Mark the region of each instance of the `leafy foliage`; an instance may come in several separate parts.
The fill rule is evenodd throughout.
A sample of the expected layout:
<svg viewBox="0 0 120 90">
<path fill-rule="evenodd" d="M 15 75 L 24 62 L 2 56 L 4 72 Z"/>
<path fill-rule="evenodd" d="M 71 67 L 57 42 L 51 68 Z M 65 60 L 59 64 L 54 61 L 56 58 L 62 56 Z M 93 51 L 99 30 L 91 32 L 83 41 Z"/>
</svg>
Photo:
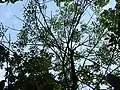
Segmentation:
<svg viewBox="0 0 120 90">
<path fill-rule="evenodd" d="M 22 30 L 19 35 L 20 42 L 25 39 L 26 39 L 27 43 L 26 45 L 26 42 L 22 42 L 26 47 L 29 43 L 33 45 L 29 47 L 34 50 L 38 53 L 40 48 L 44 47 L 45 51 L 47 51 L 53 55 L 51 59 L 52 64 L 51 65 L 49 69 L 54 71 L 54 73 L 51 73 L 54 77 L 55 82 L 60 85 L 63 90 L 76 90 L 78 87 L 82 89 L 82 85 L 87 86 L 93 89 L 100 89 L 100 84 L 105 84 L 103 79 L 105 76 L 106 72 L 108 71 L 107 67 L 109 67 L 116 62 L 112 61 L 113 57 L 112 56 L 113 54 L 109 55 L 110 54 L 110 50 L 108 48 L 108 52 L 104 53 L 107 48 L 101 46 L 105 44 L 101 39 L 106 35 L 105 28 L 101 26 L 99 22 L 95 23 L 96 22 L 92 22 L 97 25 L 95 26 L 88 26 L 90 25 L 81 21 L 82 16 L 87 7 L 86 3 L 87 4 L 90 4 L 86 1 L 85 0 L 86 4 L 80 4 L 83 6 L 77 6 L 79 5 L 73 2 L 72 3 L 66 2 L 59 6 L 59 10 L 57 14 L 49 18 L 46 17 L 43 12 L 45 8 L 40 8 L 43 7 L 38 5 L 36 8 L 36 2 L 31 2 L 28 5 L 27 9 L 25 9 L 24 19 L 25 21 L 24 26 Z M 24 30 L 29 33 L 26 34 L 27 38 L 21 38 L 22 34 Z M 106 71 L 105 73 L 103 73 L 103 69 L 107 70 Z M 42 16 L 42 19 L 38 17 L 38 16 Z M 25 29 L 27 25 L 28 29 Z M 76 61 L 79 64 L 75 64 Z M 108 59 L 109 61 L 111 63 L 108 63 Z M 108 54 L 106 57 L 105 54 Z M 39 13 L 36 11 L 40 11 Z"/>
<path fill-rule="evenodd" d="M 119 3 L 118 1 L 114 9 L 111 9 L 111 8 L 107 10 L 106 10 L 102 13 L 101 14 L 100 21 L 104 27 L 106 27 L 108 30 L 109 31 L 112 33 L 108 33 L 108 37 L 107 36 L 106 41 L 108 39 L 110 44 L 110 46 L 114 46 L 112 45 L 118 46 L 116 45 L 120 46 L 119 42 L 120 42 L 119 40 L 120 34 L 119 30 L 120 32 L 119 27 L 120 27 L 119 22 L 120 18 L 119 15 L 120 17 L 119 12 Z"/>
<path fill-rule="evenodd" d="M 56 90 L 76 90 L 79 88 L 80 90 L 85 89 L 85 87 L 90 88 L 94 90 L 100 90 L 101 85 L 107 85 L 105 78 L 108 72 L 113 73 L 119 74 L 119 64 L 118 57 L 119 59 L 119 53 L 116 49 L 119 42 L 119 31 L 118 27 L 119 23 L 119 19 L 117 19 L 119 15 L 117 11 L 117 5 L 115 10 L 109 9 L 100 14 L 102 16 L 98 17 L 96 21 L 86 22 L 82 21 L 81 19 L 85 13 L 88 6 L 94 4 L 95 8 L 94 10 L 99 7 L 103 7 L 109 0 L 102 0 L 104 1 L 96 0 L 92 1 L 90 0 L 83 0 L 77 3 L 70 0 L 64 1 L 54 1 L 59 4 L 59 8 L 57 13 L 53 16 L 49 17 L 44 13 L 47 9 L 47 5 L 34 1 L 30 1 L 24 11 L 23 18 L 24 16 L 24 23 L 20 33 L 18 35 L 18 39 L 17 44 L 13 47 L 16 47 L 14 51 L 12 51 L 8 48 L 0 47 L 1 52 L 0 55 L 1 59 L 1 63 L 7 62 L 10 65 L 6 69 L 6 74 L 5 76 L 8 81 L 8 90 L 44 90 L 42 89 L 49 90 L 47 89 Z M 118 66 L 117 68 L 112 69 L 112 65 Z M 61 2 L 65 2 L 62 5 Z M 90 7 L 94 8 L 93 6 Z M 114 46 L 110 47 L 107 46 Z"/>
<path fill-rule="evenodd" d="M 103 7 L 108 4 L 109 0 L 93 0 L 95 6 L 99 7 Z"/>
</svg>

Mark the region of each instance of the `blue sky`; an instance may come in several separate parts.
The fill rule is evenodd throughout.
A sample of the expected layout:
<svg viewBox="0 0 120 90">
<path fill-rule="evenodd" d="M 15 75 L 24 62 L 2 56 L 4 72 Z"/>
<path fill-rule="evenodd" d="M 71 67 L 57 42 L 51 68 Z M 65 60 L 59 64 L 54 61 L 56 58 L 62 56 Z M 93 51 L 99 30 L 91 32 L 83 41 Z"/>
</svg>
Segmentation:
<svg viewBox="0 0 120 90">
<path fill-rule="evenodd" d="M 116 1 L 114 0 L 110 0 L 108 4 L 104 7 L 104 9 L 108 9 L 110 6 L 110 8 L 114 8 L 116 4 Z"/>
<path fill-rule="evenodd" d="M 23 7 L 25 3 L 24 1 L 20 1 L 14 4 L 9 3 L 11 4 L 0 4 L 0 22 L 4 23 L 3 24 L 3 25 L 11 27 L 11 28 L 20 29 L 22 25 L 22 22 L 13 15 L 15 15 L 21 18 L 22 18 L 22 14 L 24 9 Z M 11 34 L 11 38 L 15 38 L 14 39 L 16 38 L 16 33 L 19 31 L 16 31 L 9 29 L 7 33 L 5 34 L 9 35 L 7 34 Z"/>
</svg>

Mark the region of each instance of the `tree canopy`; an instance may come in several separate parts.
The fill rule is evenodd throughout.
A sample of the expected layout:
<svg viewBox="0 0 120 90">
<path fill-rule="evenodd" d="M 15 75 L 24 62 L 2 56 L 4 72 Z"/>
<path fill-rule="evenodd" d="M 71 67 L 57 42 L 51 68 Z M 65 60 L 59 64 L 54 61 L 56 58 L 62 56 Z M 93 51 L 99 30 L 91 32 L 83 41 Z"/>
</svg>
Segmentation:
<svg viewBox="0 0 120 90">
<path fill-rule="evenodd" d="M 108 0 L 83 0 L 79 1 L 67 0 L 55 0 L 56 5 L 58 8 L 54 15 L 51 11 L 51 16 L 46 14 L 48 5 L 46 2 L 41 3 L 35 0 L 30 0 L 27 5 L 24 9 L 23 16 L 24 17 L 23 22 L 23 26 L 18 35 L 17 34 L 18 39 L 16 42 L 12 43 L 9 42 L 9 47 L 2 43 L 0 45 L 0 60 L 1 64 L 0 65 L 2 70 L 4 64 L 2 63 L 7 63 L 5 70 L 6 71 L 5 78 L 8 84 L 5 88 L 5 90 L 78 90 L 82 90 L 86 89 L 95 90 L 100 90 L 105 84 L 107 89 L 118 88 L 113 82 L 120 82 L 119 75 L 120 75 L 119 70 L 120 65 L 119 64 L 119 48 L 120 44 L 119 37 L 120 36 L 119 29 L 119 1 L 116 0 L 116 5 L 114 9 L 110 9 L 102 11 L 103 7 L 110 1 Z M 86 19 L 84 16 L 87 10 L 91 11 Z M 7 29 L 3 27 L 1 31 Z M 5 37 L 3 33 L 0 37 Z"/>
</svg>

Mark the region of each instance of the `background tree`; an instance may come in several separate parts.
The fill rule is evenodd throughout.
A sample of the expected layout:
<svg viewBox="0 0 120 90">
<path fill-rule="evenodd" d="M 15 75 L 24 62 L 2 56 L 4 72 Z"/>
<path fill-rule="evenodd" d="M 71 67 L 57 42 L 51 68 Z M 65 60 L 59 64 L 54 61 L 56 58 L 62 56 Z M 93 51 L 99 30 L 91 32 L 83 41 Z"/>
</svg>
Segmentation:
<svg viewBox="0 0 120 90">
<path fill-rule="evenodd" d="M 92 8 L 93 10 L 97 9 L 95 7 L 90 5 L 95 5 L 94 2 L 84 0 L 79 2 L 70 2 L 72 3 L 65 1 L 65 2 L 61 4 L 60 2 L 59 7 L 59 9 L 57 14 L 51 17 L 46 16 L 43 12 L 46 8 L 45 5 L 43 5 L 36 1 L 30 2 L 25 10 L 24 15 L 25 19 L 24 20 L 24 25 L 22 30 L 19 34 L 19 42 L 23 44 L 29 45 L 31 44 L 30 48 L 35 47 L 37 51 L 38 50 L 42 47 L 46 48 L 46 52 L 47 51 L 53 55 L 51 62 L 52 64 L 51 68 L 48 70 L 52 70 L 55 72 L 50 74 L 54 75 L 54 80 L 60 84 L 63 88 L 65 90 L 75 90 L 78 88 L 83 88 L 83 86 L 87 86 L 93 89 L 100 89 L 100 85 L 105 84 L 104 80 L 105 76 L 109 71 L 109 67 L 114 64 L 117 64 L 114 60 L 114 51 L 110 53 L 109 47 L 108 49 L 105 41 L 101 40 L 106 34 L 107 33 L 104 27 L 103 28 L 99 22 L 100 21 L 96 21 L 96 24 L 93 20 L 92 24 L 88 22 L 87 23 L 82 21 L 81 19 L 84 13 L 88 6 Z M 43 17 L 42 18 L 42 19 L 38 17 L 39 16 Z M 44 46 L 40 46 L 41 43 Z"/>
<path fill-rule="evenodd" d="M 120 36 L 120 29 L 119 31 L 120 24 L 119 19 L 120 21 L 119 9 L 120 5 L 119 0 L 116 0 L 116 5 L 113 9 L 111 8 L 107 9 L 109 10 L 103 10 L 105 11 L 101 12 L 99 16 L 97 17 L 101 25 L 101 26 L 105 28 L 107 32 L 106 38 L 104 39 L 106 42 L 106 46 L 107 44 L 106 48 L 108 48 L 110 52 L 114 52 L 113 56 L 114 58 L 114 62 L 115 62 L 113 66 L 109 65 L 109 68 L 112 69 L 108 72 L 111 73 L 112 73 L 116 75 L 116 78 L 119 77 L 120 73 L 119 75 L 119 66 L 120 68 L 119 60 L 119 56 L 120 42 L 119 44 L 120 40 L 119 38 Z M 100 6 L 102 5 L 98 2 L 95 7 L 99 8 L 103 8 L 103 6 Z M 113 79 L 114 77 L 109 80 L 111 83 L 111 81 L 114 82 Z M 118 90 L 117 86 L 118 87 L 119 87 L 117 84 L 116 90 Z M 113 84 L 112 86 L 114 86 Z M 104 4 L 105 6 L 105 3 Z"/>
</svg>

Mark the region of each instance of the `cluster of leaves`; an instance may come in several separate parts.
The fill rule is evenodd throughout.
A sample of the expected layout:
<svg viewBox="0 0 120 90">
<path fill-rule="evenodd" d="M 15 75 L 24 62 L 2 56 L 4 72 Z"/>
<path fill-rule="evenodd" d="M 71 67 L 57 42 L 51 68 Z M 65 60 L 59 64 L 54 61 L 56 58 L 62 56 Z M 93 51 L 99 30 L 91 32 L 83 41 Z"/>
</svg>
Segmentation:
<svg viewBox="0 0 120 90">
<path fill-rule="evenodd" d="M 100 16 L 98 17 L 98 20 L 103 28 L 104 27 L 107 32 L 107 34 L 106 37 L 104 38 L 105 41 L 104 41 L 105 42 L 101 49 L 98 50 L 101 51 L 102 50 L 102 52 L 104 52 L 105 55 L 102 55 L 102 57 L 101 58 L 106 56 L 109 55 L 110 57 L 106 57 L 107 59 L 103 59 L 105 62 L 104 63 L 108 64 L 108 68 L 110 68 L 111 69 L 110 67 L 111 65 L 110 64 L 113 64 L 114 66 L 112 66 L 113 71 L 111 70 L 111 73 L 114 72 L 115 74 L 120 75 L 120 73 L 119 73 L 119 67 L 120 67 L 120 64 L 119 64 L 119 54 L 120 54 L 119 52 L 119 49 L 120 49 L 120 1 L 119 0 L 116 0 L 116 6 L 112 9 L 112 8 L 109 8 L 108 10 L 105 10 L 104 11 L 100 13 Z M 102 7 L 100 3 L 98 3 L 98 5 L 101 9 L 103 6 Z M 102 48 L 104 49 L 103 51 Z M 105 4 L 104 2 L 103 4 Z M 105 50 L 105 52 L 104 51 Z M 114 66 L 116 66 L 114 67 Z M 117 67 L 115 68 L 115 67 Z M 104 1 L 104 0 L 103 0 Z M 107 48 L 106 47 L 107 47 Z M 108 60 L 107 60 L 108 59 Z M 106 61 L 105 60 L 106 60 Z M 113 69 L 114 68 L 114 69 Z M 117 84 L 116 85 L 117 85 Z"/>
<path fill-rule="evenodd" d="M 100 15 L 99 20 L 102 26 L 106 28 L 108 31 L 108 37 L 107 35 L 106 40 L 109 40 L 109 46 L 118 46 L 119 49 L 120 45 L 120 38 L 119 40 L 120 34 L 120 7 L 119 0 L 116 0 L 116 5 L 114 9 L 110 8 L 108 10 L 104 10 L 101 14 L 101 17 Z"/>
<path fill-rule="evenodd" d="M 51 67 L 51 61 L 52 55 L 48 53 L 42 51 L 42 53 L 37 53 L 37 54 L 32 50 L 29 52 L 21 52 L 19 55 L 18 51 L 16 54 L 16 52 L 12 52 L 11 56 L 10 54 L 7 48 L 6 48 L 2 46 L 0 46 L 1 53 L 0 54 L 0 58 L 1 56 L 0 60 L 1 64 L 4 64 L 2 63 L 6 62 L 10 65 L 5 69 L 6 71 L 5 77 L 8 82 L 9 86 L 5 88 L 8 90 L 20 90 L 18 89 L 27 90 L 48 90 L 48 89 L 52 90 L 56 88 L 58 88 L 58 86 L 53 82 L 54 78 L 49 72 L 49 68 Z M 3 65 L 1 65 L 2 68 Z"/>
<path fill-rule="evenodd" d="M 100 8 L 101 7 L 103 7 L 108 4 L 109 0 L 93 0 L 94 5 Z"/>
<path fill-rule="evenodd" d="M 57 90 L 55 89 L 59 90 L 60 85 L 59 87 L 54 81 L 54 78 L 52 74 L 50 73 L 49 72 L 49 68 L 51 68 L 51 60 L 53 56 L 53 54 L 46 51 L 45 50 L 44 48 L 39 49 L 34 47 L 30 47 L 29 50 L 25 51 L 23 49 L 24 44 L 22 42 L 22 45 L 19 41 L 15 43 L 17 44 L 12 45 L 12 48 L 14 48 L 14 51 L 7 47 L 1 43 L 0 48 L 0 66 L 2 70 L 4 65 L 5 65 L 5 71 L 6 71 L 5 75 L 5 79 L 8 83 L 8 86 L 6 86 L 5 90 L 49 90 L 47 89 L 54 90 L 52 89 Z M 1 86 L 2 84 L 0 83 L 0 89 L 3 89 L 4 86 Z M 6 29 L 4 28 L 3 28 L 1 29 Z M 2 33 L 2 30 L 1 31 Z"/>
</svg>

